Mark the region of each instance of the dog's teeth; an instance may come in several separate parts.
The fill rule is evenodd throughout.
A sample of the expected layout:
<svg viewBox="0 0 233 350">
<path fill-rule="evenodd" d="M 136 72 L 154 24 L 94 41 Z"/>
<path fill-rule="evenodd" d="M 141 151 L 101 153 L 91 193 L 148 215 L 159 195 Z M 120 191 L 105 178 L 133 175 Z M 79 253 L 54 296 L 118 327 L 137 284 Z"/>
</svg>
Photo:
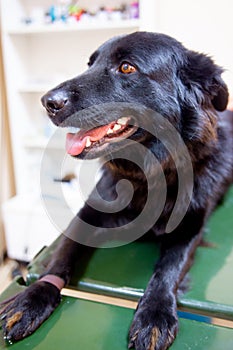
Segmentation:
<svg viewBox="0 0 233 350">
<path fill-rule="evenodd" d="M 118 124 L 122 125 L 126 125 L 128 121 L 129 118 L 125 117 L 121 117 L 123 118 L 119 118 L 117 121 Z"/>
<path fill-rule="evenodd" d="M 112 130 L 115 131 L 117 131 L 121 129 L 121 125 L 115 124 Z"/>
<path fill-rule="evenodd" d="M 88 137 L 86 141 L 86 148 L 90 147 L 92 143 L 90 139 L 90 137 Z"/>
<path fill-rule="evenodd" d="M 107 136 L 108 135 L 113 133 L 113 131 L 110 127 L 107 132 Z"/>
</svg>

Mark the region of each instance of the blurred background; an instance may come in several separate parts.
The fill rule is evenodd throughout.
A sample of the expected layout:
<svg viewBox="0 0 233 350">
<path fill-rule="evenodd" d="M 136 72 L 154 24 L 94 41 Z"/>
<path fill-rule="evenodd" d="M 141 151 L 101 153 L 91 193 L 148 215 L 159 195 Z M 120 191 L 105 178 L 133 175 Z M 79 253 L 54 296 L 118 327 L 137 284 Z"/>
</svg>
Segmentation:
<svg viewBox="0 0 233 350">
<path fill-rule="evenodd" d="M 232 25 L 233 4 L 231 0 L 214 1 L 210 0 L 141 0 L 137 1 L 127 0 L 82 0 L 78 1 L 58 0 L 0 0 L 0 116 L 1 120 L 0 129 L 1 146 L 0 151 L 0 262 L 8 261 L 27 262 L 45 245 L 50 244 L 68 224 L 64 219 L 64 226 L 57 227 L 46 212 L 41 198 L 45 198 L 53 206 L 57 206 L 62 211 L 65 204 L 74 213 L 82 205 L 84 198 L 78 194 L 78 175 L 80 163 L 64 156 L 64 133 L 56 131 L 49 121 L 40 103 L 41 95 L 62 81 L 75 76 L 85 70 L 89 55 L 103 42 L 113 36 L 138 30 L 144 30 L 161 32 L 171 35 L 191 49 L 206 53 L 225 69 L 223 77 L 228 85 L 231 98 L 233 94 L 233 64 Z M 41 174 L 42 163 L 47 166 L 43 175 L 47 186 L 41 186 Z M 97 168 L 98 164 L 92 163 L 87 166 Z M 93 187 L 87 180 L 86 187 Z"/>
</svg>

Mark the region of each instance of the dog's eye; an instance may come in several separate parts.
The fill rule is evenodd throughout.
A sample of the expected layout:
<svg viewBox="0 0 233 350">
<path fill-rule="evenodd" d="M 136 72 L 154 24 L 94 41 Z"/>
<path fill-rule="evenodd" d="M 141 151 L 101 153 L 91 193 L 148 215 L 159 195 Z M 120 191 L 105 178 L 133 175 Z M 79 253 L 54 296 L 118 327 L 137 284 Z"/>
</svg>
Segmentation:
<svg viewBox="0 0 233 350">
<path fill-rule="evenodd" d="M 129 63 L 125 62 L 124 62 L 120 65 L 119 70 L 120 72 L 124 74 L 128 74 L 135 73 L 137 70 L 134 66 Z"/>
</svg>

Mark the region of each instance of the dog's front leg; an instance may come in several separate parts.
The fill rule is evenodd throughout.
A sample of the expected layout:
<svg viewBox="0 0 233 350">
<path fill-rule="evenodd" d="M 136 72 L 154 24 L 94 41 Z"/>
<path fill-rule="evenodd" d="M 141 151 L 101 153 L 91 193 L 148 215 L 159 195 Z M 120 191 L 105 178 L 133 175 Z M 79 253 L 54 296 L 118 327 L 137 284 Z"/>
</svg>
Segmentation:
<svg viewBox="0 0 233 350">
<path fill-rule="evenodd" d="M 176 297 L 178 287 L 184 276 L 190 267 L 195 249 L 199 243 L 201 238 L 200 233 L 190 238 L 181 238 L 178 232 L 174 232 L 164 238 L 162 244 L 161 256 L 155 267 L 154 273 L 145 291 L 144 295 L 139 302 L 130 331 L 129 338 L 129 348 L 134 348 L 137 350 L 166 350 L 173 342 L 176 336 L 178 328 Z"/>
<path fill-rule="evenodd" d="M 60 301 L 60 291 L 69 281 L 74 265 L 82 254 L 88 252 L 89 257 L 96 247 L 109 239 L 108 231 L 101 228 L 106 226 L 110 226 L 112 220 L 117 226 L 117 215 L 110 215 L 103 205 L 101 212 L 86 204 L 72 221 L 68 227 L 57 249 L 53 255 L 48 266 L 43 274 L 38 281 L 31 285 L 22 292 L 0 304 L 0 316 L 2 320 L 2 327 L 6 338 L 10 340 L 19 340 L 33 333 L 55 309 Z M 90 197 L 98 209 L 98 203 L 99 197 L 93 192 Z M 105 201 L 104 206 L 109 207 L 109 202 Z M 112 191 L 109 191 L 110 194 L 108 199 L 110 200 Z M 102 186 L 106 189 L 105 181 Z M 104 233 L 98 233 L 99 231 Z"/>
<path fill-rule="evenodd" d="M 47 319 L 58 305 L 60 301 L 60 291 L 69 280 L 76 257 L 84 247 L 64 236 L 61 241 L 46 271 L 40 279 L 28 287 L 22 292 L 0 304 L 0 316 L 2 320 L 2 326 L 6 340 L 19 340 L 29 335 L 36 330 L 45 319 Z"/>
</svg>

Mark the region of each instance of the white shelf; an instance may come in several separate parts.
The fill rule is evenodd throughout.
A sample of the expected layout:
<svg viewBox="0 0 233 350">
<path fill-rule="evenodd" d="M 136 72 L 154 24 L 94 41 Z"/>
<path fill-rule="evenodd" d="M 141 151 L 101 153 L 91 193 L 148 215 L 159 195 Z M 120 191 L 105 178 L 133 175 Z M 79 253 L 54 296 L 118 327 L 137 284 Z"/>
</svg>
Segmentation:
<svg viewBox="0 0 233 350">
<path fill-rule="evenodd" d="M 95 31 L 108 30 L 115 29 L 113 30 L 122 29 L 134 29 L 132 28 L 138 29 L 140 26 L 140 19 L 131 19 L 129 20 L 112 20 L 101 22 L 101 23 L 97 20 L 73 23 L 67 23 L 45 24 L 36 24 L 20 25 L 6 29 L 6 33 L 13 35 L 37 34 L 50 33 L 72 32 L 87 31 Z"/>
</svg>

